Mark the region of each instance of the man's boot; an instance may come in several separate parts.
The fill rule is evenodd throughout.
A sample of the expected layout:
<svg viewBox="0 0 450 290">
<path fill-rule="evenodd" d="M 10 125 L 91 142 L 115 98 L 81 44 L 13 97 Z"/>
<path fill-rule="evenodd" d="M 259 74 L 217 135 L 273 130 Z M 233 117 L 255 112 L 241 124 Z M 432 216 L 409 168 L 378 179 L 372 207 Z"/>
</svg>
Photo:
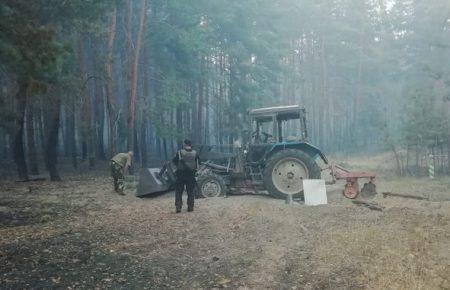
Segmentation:
<svg viewBox="0 0 450 290">
<path fill-rule="evenodd" d="M 122 181 L 121 184 L 120 182 L 118 188 L 117 193 L 120 195 L 125 195 L 124 190 L 124 185 Z"/>
</svg>

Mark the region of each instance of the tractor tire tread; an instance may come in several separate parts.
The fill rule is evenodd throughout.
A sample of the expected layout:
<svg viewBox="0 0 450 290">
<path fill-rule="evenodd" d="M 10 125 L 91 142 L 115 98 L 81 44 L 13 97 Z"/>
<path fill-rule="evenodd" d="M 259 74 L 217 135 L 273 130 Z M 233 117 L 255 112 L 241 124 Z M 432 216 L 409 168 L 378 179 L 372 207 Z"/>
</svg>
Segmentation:
<svg viewBox="0 0 450 290">
<path fill-rule="evenodd" d="M 204 196 L 201 191 L 201 187 L 204 182 L 209 179 L 214 179 L 220 184 L 221 190 L 219 195 L 217 196 L 224 196 L 226 192 L 227 189 L 225 181 L 221 176 L 213 173 L 210 173 L 206 174 L 198 176 L 197 181 L 197 196 L 205 198 L 208 198 L 208 196 Z"/>
<path fill-rule="evenodd" d="M 313 159 L 313 158 L 303 151 L 295 149 L 286 149 L 275 153 L 269 158 L 266 164 L 265 169 L 263 175 L 264 181 L 264 185 L 271 195 L 277 198 L 284 199 L 286 198 L 286 194 L 282 193 L 274 186 L 272 179 L 272 174 L 273 168 L 277 162 L 284 158 L 294 157 L 300 159 L 304 163 L 308 170 L 309 174 L 308 179 L 321 179 L 321 169 Z M 294 195 L 295 196 L 300 196 L 301 192 Z"/>
</svg>

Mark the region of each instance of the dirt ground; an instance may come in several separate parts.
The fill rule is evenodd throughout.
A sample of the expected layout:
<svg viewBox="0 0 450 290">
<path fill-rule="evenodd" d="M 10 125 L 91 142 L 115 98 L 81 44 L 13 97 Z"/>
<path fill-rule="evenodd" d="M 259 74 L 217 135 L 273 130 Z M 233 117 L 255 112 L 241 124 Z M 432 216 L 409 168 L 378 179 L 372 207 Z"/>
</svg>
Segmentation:
<svg viewBox="0 0 450 290">
<path fill-rule="evenodd" d="M 126 197 L 112 193 L 110 179 L 105 176 L 68 176 L 60 183 L 39 182 L 23 183 L 4 181 L 0 183 L 0 289 L 30 288 L 101 289 L 203 289 L 220 288 L 243 289 L 450 289 L 450 179 L 425 179 L 397 178 L 386 175 L 378 180 L 378 193 L 387 191 L 426 197 L 430 200 L 418 200 L 378 195 L 370 201 L 384 208 L 380 212 L 354 204 L 340 194 L 341 183 L 328 187 L 329 205 L 310 207 L 301 204 L 287 205 L 283 201 L 264 196 L 234 196 L 196 200 L 195 212 L 175 214 L 173 192 L 154 198 L 138 199 L 128 190 Z"/>
</svg>

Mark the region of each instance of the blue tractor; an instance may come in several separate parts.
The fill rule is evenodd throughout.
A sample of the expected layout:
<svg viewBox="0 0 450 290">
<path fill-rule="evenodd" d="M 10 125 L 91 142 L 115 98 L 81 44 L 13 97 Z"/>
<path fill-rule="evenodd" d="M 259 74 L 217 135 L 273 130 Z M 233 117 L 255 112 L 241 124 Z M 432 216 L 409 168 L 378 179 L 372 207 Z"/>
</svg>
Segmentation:
<svg viewBox="0 0 450 290">
<path fill-rule="evenodd" d="M 244 145 L 239 142 L 229 146 L 199 145 L 195 148 L 199 152 L 202 163 L 198 172 L 197 182 L 199 195 L 205 197 L 212 197 L 236 193 L 267 193 L 278 198 L 284 198 L 288 195 L 300 195 L 303 190 L 303 179 L 321 179 L 321 169 L 318 164 L 320 160 L 328 165 L 328 161 L 322 151 L 309 143 L 305 109 L 297 105 L 253 109 L 249 111 L 250 129 L 244 135 Z M 145 169 L 141 174 L 140 181 L 136 196 L 143 196 L 170 189 L 174 183 L 174 166 L 169 162 L 161 169 Z"/>
</svg>

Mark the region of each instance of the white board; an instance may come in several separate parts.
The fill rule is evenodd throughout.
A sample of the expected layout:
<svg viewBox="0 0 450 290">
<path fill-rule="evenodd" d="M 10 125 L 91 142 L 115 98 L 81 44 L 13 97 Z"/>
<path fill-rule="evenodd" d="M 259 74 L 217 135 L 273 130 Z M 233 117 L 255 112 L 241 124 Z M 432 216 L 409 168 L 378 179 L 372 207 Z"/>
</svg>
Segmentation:
<svg viewBox="0 0 450 290">
<path fill-rule="evenodd" d="M 325 181 L 321 179 L 304 179 L 303 182 L 304 195 L 305 201 L 305 205 L 316 205 L 327 204 L 327 197 L 326 190 Z"/>
</svg>

